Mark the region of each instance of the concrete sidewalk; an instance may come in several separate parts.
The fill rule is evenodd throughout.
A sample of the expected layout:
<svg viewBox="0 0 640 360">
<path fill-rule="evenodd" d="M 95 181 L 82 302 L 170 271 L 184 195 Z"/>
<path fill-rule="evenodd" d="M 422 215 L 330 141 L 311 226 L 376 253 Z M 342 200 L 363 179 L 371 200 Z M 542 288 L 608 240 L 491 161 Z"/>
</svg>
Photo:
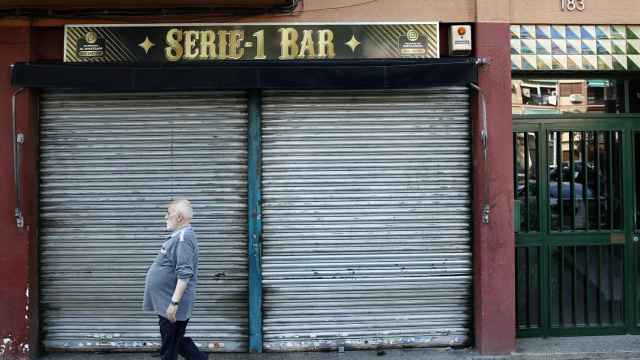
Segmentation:
<svg viewBox="0 0 640 360">
<path fill-rule="evenodd" d="M 571 360 L 576 359 L 640 359 L 640 336 L 632 335 L 621 335 L 619 336 L 564 337 L 550 338 L 544 339 L 540 338 L 520 339 L 518 341 L 516 352 L 510 356 L 514 359 L 540 360 L 545 359 Z"/>
<path fill-rule="evenodd" d="M 574 337 L 539 339 L 519 339 L 516 352 L 505 356 L 487 356 L 481 355 L 471 349 L 452 349 L 448 348 L 430 349 L 399 349 L 379 351 L 347 351 L 343 353 L 333 352 L 266 353 L 258 354 L 216 353 L 210 355 L 210 360 L 359 360 L 496 360 L 536 360 L 621 359 L 635 359 L 640 360 L 640 336 L 626 335 L 622 336 Z M 159 360 L 158 356 L 154 357 L 149 353 L 51 353 L 41 357 L 37 360 Z"/>
</svg>

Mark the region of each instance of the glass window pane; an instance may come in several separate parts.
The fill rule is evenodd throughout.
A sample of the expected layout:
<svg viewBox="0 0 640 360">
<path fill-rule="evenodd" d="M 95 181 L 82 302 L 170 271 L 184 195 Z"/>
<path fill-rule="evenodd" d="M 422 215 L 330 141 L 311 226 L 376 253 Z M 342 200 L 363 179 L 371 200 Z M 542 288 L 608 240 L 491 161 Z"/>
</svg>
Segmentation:
<svg viewBox="0 0 640 360">
<path fill-rule="evenodd" d="M 551 226 L 552 230 L 569 230 L 573 229 L 576 210 L 574 204 L 575 196 L 581 189 L 576 187 L 576 183 L 577 175 L 575 163 L 576 135 L 580 133 L 568 132 L 552 132 L 549 139 L 550 155 L 549 159 L 553 159 L 549 165 L 549 203 L 551 218 Z"/>
<path fill-rule="evenodd" d="M 571 181 L 573 182 L 573 202 L 572 206 L 574 214 L 574 221 L 575 229 L 586 230 L 586 220 L 587 212 L 586 205 L 587 189 L 584 185 L 584 177 L 585 169 L 583 169 L 585 156 L 583 153 L 584 147 L 584 138 L 582 132 L 573 132 L 573 164 Z"/>
<path fill-rule="evenodd" d="M 560 132 L 550 132 L 549 137 L 547 142 L 548 146 L 548 156 L 549 162 L 548 166 L 549 182 L 548 186 L 549 198 L 549 208 L 551 219 L 551 229 L 556 231 L 560 230 L 560 214 L 561 210 L 559 204 L 558 189 L 558 185 L 562 176 L 561 167 L 562 169 L 562 145 L 560 140 L 561 134 Z"/>
<path fill-rule="evenodd" d="M 539 231 L 539 212 L 538 179 L 538 163 L 537 140 L 537 133 L 527 133 L 528 142 L 527 143 L 527 155 L 529 162 L 527 170 L 528 176 L 528 197 L 527 201 L 528 227 L 530 231 Z"/>
<path fill-rule="evenodd" d="M 551 291 L 550 302 L 551 323 L 551 327 L 556 328 L 560 327 L 563 317 L 561 313 L 562 308 L 561 289 L 560 279 L 561 269 L 561 255 L 559 247 L 550 247 L 550 266 L 549 266 Z"/>
<path fill-rule="evenodd" d="M 580 246 L 571 245 L 567 246 L 550 246 L 550 270 L 551 294 L 550 298 L 551 326 L 555 328 L 565 327 L 570 328 L 624 326 L 624 294 L 623 290 L 624 284 L 624 245 L 602 245 Z"/>
<path fill-rule="evenodd" d="M 611 187 L 610 182 L 611 178 L 610 173 L 610 137 L 611 132 L 605 131 L 607 132 L 598 132 L 598 149 L 597 147 L 599 172 L 601 174 L 600 179 L 599 196 L 598 200 L 599 206 L 597 210 L 599 217 L 599 229 L 610 229 L 610 212 L 611 206 L 610 191 Z"/>
<path fill-rule="evenodd" d="M 613 79 L 524 79 L 512 79 L 512 114 L 551 114 L 574 113 L 625 113 L 625 81 Z M 640 112 L 640 97 L 638 99 L 636 112 Z M 640 84 L 638 82 L 636 92 L 640 94 Z"/>
<path fill-rule="evenodd" d="M 636 79 L 632 80 L 629 80 L 629 103 L 630 109 L 628 110 L 632 113 L 640 113 L 640 79 Z"/>
<path fill-rule="evenodd" d="M 587 152 L 586 156 L 587 164 L 587 170 L 583 172 L 582 176 L 586 177 L 587 189 L 587 201 L 588 205 L 586 210 L 588 219 L 588 230 L 598 229 L 598 210 L 599 202 L 602 192 L 603 174 L 596 158 L 596 147 L 599 146 L 596 142 L 596 132 L 588 132 L 586 141 L 587 143 Z"/>
<path fill-rule="evenodd" d="M 634 136 L 635 158 L 634 162 L 635 172 L 634 176 L 635 192 L 635 225 L 636 233 L 640 228 L 640 132 L 634 132 Z M 639 279 L 639 285 L 640 283 L 640 277 Z M 640 263 L 639 268 L 640 270 Z"/>
<path fill-rule="evenodd" d="M 532 329 L 541 327 L 540 310 L 540 277 L 539 273 L 540 269 L 539 263 L 540 259 L 540 247 L 533 246 L 531 247 L 516 247 L 516 261 L 517 271 L 516 275 L 517 307 L 517 324 L 520 329 Z"/>
<path fill-rule="evenodd" d="M 624 259 L 624 245 L 618 245 L 613 247 L 613 270 L 612 283 L 613 281 L 612 316 L 614 326 L 624 326 Z"/>
<path fill-rule="evenodd" d="M 555 131 L 549 133 L 548 143 L 549 205 L 551 231 L 579 230 L 598 230 L 623 229 L 622 147 L 622 132 L 618 131 Z"/>
<path fill-rule="evenodd" d="M 520 202 L 520 223 L 521 232 L 535 231 L 539 231 L 538 184 L 538 175 L 537 133 L 529 132 L 518 132 L 514 134 L 514 166 L 515 178 L 514 182 L 516 197 Z"/>
<path fill-rule="evenodd" d="M 527 262 L 526 260 L 528 248 L 524 247 L 518 247 L 516 250 L 516 262 L 517 266 L 516 279 L 516 291 L 517 295 L 516 299 L 517 304 L 516 319 L 519 328 L 524 329 L 528 328 L 528 308 L 527 283 L 528 273 Z"/>
<path fill-rule="evenodd" d="M 612 155 L 612 200 L 613 222 L 612 227 L 615 229 L 623 229 L 623 209 L 622 186 L 622 132 L 618 131 L 614 131 L 612 138 L 612 147 L 611 151 Z"/>
</svg>

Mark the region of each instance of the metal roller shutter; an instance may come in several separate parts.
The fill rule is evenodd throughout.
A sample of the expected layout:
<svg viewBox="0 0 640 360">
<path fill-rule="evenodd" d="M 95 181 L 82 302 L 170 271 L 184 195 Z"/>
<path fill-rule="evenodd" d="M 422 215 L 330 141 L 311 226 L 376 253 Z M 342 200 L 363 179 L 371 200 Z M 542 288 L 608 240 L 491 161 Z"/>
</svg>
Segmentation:
<svg viewBox="0 0 640 360">
<path fill-rule="evenodd" d="M 469 99 L 467 87 L 448 87 L 419 90 L 266 92 L 263 105 L 263 223 L 264 348 L 271 351 L 418 346 L 445 346 L 466 344 L 470 334 L 472 269 L 471 238 L 471 165 Z"/>
<path fill-rule="evenodd" d="M 172 197 L 183 196 L 193 201 L 195 214 L 194 225 L 200 244 L 200 272 L 198 298 L 188 332 L 201 347 L 216 351 L 247 351 L 246 165 L 247 121 L 247 99 L 245 93 L 237 92 L 196 93 L 137 93 L 113 94 L 50 93 L 43 96 L 41 104 L 40 212 L 41 216 L 41 306 L 43 310 L 44 345 L 48 350 L 149 349 L 159 346 L 159 331 L 156 317 L 141 310 L 145 275 L 166 235 L 164 217 L 167 204 Z"/>
</svg>

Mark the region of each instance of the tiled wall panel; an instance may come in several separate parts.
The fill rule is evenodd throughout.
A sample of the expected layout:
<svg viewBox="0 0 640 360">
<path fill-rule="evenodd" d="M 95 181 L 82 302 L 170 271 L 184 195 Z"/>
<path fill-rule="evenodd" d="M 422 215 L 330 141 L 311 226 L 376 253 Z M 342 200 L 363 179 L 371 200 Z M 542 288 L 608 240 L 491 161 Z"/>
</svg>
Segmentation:
<svg viewBox="0 0 640 360">
<path fill-rule="evenodd" d="M 537 70 L 550 71 L 555 70 L 598 71 L 640 71 L 640 25 L 511 25 L 511 48 L 512 70 L 532 71 Z"/>
</svg>

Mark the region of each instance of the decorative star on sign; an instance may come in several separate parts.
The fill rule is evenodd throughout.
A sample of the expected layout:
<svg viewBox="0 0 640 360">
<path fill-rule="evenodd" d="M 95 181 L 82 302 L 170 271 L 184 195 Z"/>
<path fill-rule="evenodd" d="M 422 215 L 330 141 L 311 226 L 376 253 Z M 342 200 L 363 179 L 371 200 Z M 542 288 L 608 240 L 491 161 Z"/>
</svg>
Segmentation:
<svg viewBox="0 0 640 360">
<path fill-rule="evenodd" d="M 155 44 L 151 42 L 147 36 L 143 42 L 137 45 L 144 49 L 146 55 L 149 51 Z"/>
<path fill-rule="evenodd" d="M 344 44 L 347 45 L 355 54 L 355 50 L 361 43 L 356 39 L 355 35 L 352 35 L 351 39 L 347 42 Z"/>
</svg>

